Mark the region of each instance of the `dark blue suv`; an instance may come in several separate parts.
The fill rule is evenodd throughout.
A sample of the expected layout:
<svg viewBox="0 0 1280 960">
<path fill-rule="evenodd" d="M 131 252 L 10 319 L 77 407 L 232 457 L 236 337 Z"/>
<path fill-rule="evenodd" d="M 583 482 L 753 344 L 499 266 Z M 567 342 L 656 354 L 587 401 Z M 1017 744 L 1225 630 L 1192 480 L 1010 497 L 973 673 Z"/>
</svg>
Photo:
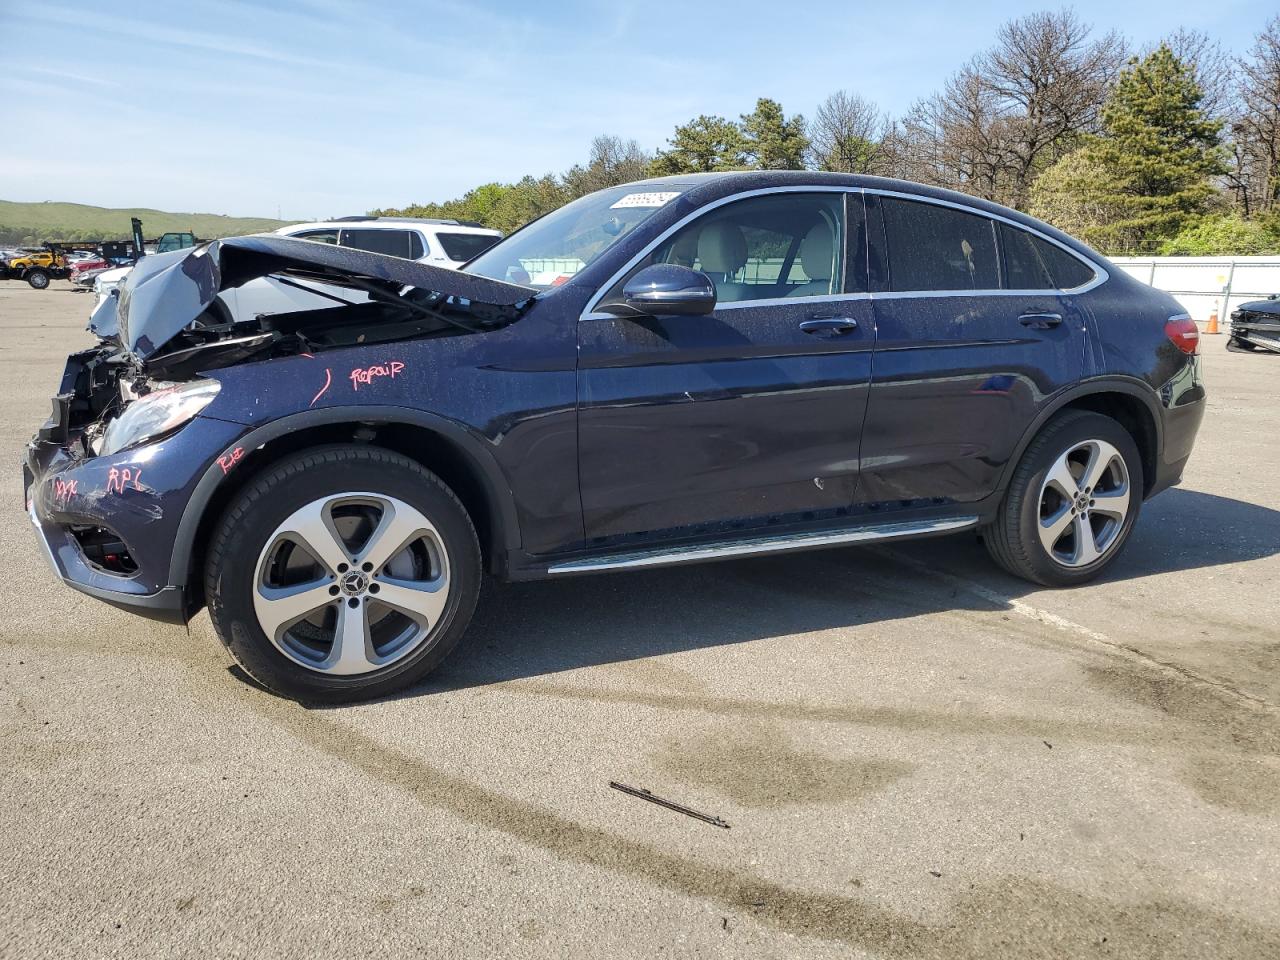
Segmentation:
<svg viewBox="0 0 1280 960">
<path fill-rule="evenodd" d="M 247 671 L 272 690 L 312 702 L 382 695 L 428 674 L 459 641 L 471 617 L 484 571 L 513 581 L 972 531 L 1008 571 L 1041 584 L 1073 585 L 1093 578 L 1118 556 L 1145 500 L 1179 480 L 1204 411 L 1197 328 L 1174 300 L 1122 274 L 1086 246 L 1027 216 L 968 196 L 871 177 L 782 172 L 677 177 L 619 186 L 584 197 L 525 227 L 457 272 L 322 243 L 258 235 L 145 258 L 90 323 L 101 343 L 69 358 L 51 417 L 30 445 L 25 474 L 29 513 L 56 573 L 72 587 L 141 614 L 181 623 L 207 604 L 217 633 Z M 312 298 L 289 313 L 237 315 L 234 291 L 249 282 L 283 284 Z"/>
</svg>

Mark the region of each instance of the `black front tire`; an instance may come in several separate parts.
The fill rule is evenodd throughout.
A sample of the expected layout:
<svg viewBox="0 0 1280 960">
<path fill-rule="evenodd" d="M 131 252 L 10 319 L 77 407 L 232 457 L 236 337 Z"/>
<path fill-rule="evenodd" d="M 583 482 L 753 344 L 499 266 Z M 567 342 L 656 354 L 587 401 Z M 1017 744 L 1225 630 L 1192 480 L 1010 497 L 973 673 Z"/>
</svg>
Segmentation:
<svg viewBox="0 0 1280 960">
<path fill-rule="evenodd" d="M 47 271 L 37 268 L 27 272 L 25 278 L 29 285 L 34 289 L 41 290 L 48 288 L 50 284 L 50 277 Z"/>
<path fill-rule="evenodd" d="M 242 668 L 259 684 L 278 694 L 307 703 L 340 703 L 381 697 L 412 685 L 434 670 L 460 642 L 473 614 L 482 578 L 482 558 L 475 529 L 462 503 L 438 477 L 419 464 L 393 451 L 367 446 L 318 447 L 270 465 L 250 481 L 229 506 L 215 528 L 205 564 L 205 595 L 215 632 Z M 345 677 L 313 671 L 290 660 L 269 640 L 256 615 L 254 605 L 258 559 L 270 535 L 296 509 L 317 499 L 356 491 L 398 498 L 430 518 L 445 544 L 450 570 L 450 593 L 439 621 L 411 654 L 380 669 Z"/>
<path fill-rule="evenodd" d="M 983 541 L 993 559 L 1009 573 L 1037 584 L 1058 587 L 1075 586 L 1095 579 L 1119 556 L 1139 516 L 1144 486 L 1142 461 L 1135 440 L 1119 422 L 1102 414 L 1074 410 L 1063 413 L 1044 426 L 1025 451 L 1015 470 L 996 519 L 983 530 Z M 1039 535 L 1041 491 L 1051 468 L 1064 453 L 1076 445 L 1092 439 L 1105 441 L 1119 451 L 1128 472 L 1128 508 L 1119 530 L 1107 548 L 1096 561 L 1083 566 L 1067 566 L 1055 559 L 1042 543 Z"/>
</svg>

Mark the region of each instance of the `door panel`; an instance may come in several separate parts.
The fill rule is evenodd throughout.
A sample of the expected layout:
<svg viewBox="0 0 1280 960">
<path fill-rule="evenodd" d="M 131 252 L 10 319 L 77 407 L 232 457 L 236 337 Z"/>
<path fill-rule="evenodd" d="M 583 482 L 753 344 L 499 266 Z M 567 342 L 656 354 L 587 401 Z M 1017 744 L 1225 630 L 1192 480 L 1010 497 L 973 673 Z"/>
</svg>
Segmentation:
<svg viewBox="0 0 1280 960">
<path fill-rule="evenodd" d="M 586 533 L 591 538 L 667 530 L 688 525 L 847 508 L 852 502 L 858 474 L 858 440 L 866 405 L 874 335 L 868 299 L 814 301 L 797 297 L 719 309 L 708 317 L 596 318 L 580 321 L 579 390 L 580 477 Z M 802 332 L 801 322 L 835 316 L 850 317 L 858 326 L 850 332 Z"/>
<path fill-rule="evenodd" d="M 869 194 L 867 204 L 878 346 L 862 446 L 862 473 L 857 498 L 863 504 L 936 498 L 971 503 L 994 492 L 1003 468 L 1048 395 L 1086 375 L 1092 364 L 1086 325 L 1071 296 L 1050 290 L 1022 292 L 1002 289 L 1006 270 L 993 221 L 974 212 Z M 970 284 L 975 290 L 935 289 Z"/>
<path fill-rule="evenodd" d="M 1068 297 L 1035 293 L 1026 295 L 932 296 L 875 300 L 878 346 L 862 449 L 862 481 L 857 500 L 868 503 L 929 498 L 973 502 L 993 492 L 1003 467 L 1047 395 L 1085 375 L 1088 354 L 1084 325 Z M 1022 325 L 1020 316 L 1037 313 L 1058 314 L 1064 322 L 1047 330 Z"/>
</svg>

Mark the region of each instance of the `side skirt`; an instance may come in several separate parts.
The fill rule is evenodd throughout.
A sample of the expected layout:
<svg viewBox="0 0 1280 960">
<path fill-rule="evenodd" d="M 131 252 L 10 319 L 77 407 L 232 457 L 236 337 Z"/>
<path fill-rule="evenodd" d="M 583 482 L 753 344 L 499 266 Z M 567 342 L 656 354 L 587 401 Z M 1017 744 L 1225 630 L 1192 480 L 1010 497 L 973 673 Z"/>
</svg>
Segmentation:
<svg viewBox="0 0 1280 960">
<path fill-rule="evenodd" d="M 767 554 L 951 533 L 978 526 L 979 516 L 939 518 L 806 531 L 780 535 L 750 537 L 679 546 L 662 546 L 647 550 L 620 552 L 554 564 L 545 569 L 552 576 L 682 564 Z"/>
</svg>

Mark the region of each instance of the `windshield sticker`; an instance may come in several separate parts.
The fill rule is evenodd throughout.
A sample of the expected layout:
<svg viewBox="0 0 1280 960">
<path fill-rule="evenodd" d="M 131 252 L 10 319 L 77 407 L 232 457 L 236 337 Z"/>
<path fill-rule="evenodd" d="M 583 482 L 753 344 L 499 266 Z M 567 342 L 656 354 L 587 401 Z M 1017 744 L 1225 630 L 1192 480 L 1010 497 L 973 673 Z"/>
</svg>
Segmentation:
<svg viewBox="0 0 1280 960">
<path fill-rule="evenodd" d="M 625 196 L 611 205 L 610 209 L 633 208 L 656 208 L 664 205 L 681 194 L 677 192 L 658 192 L 632 193 Z"/>
</svg>

